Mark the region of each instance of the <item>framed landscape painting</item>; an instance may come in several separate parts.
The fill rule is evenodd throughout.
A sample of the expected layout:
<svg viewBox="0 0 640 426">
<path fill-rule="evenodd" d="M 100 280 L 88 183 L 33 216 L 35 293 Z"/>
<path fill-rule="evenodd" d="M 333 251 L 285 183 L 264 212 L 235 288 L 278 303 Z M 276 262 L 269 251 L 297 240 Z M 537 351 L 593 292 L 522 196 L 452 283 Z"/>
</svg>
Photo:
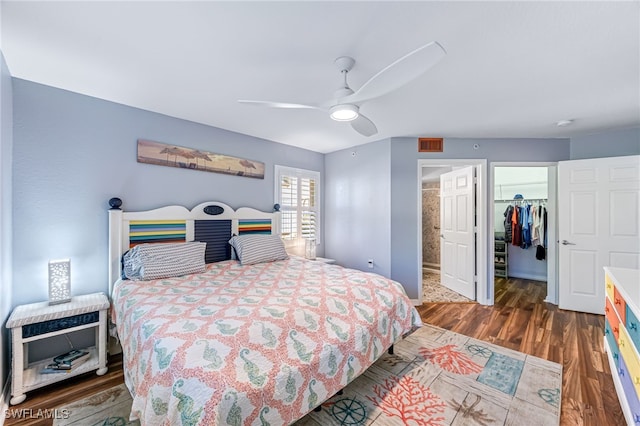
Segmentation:
<svg viewBox="0 0 640 426">
<path fill-rule="evenodd" d="M 234 175 L 260 179 L 264 179 L 265 166 L 262 162 L 199 150 L 140 139 L 137 142 L 137 161 L 143 163 L 182 168 Z"/>
</svg>

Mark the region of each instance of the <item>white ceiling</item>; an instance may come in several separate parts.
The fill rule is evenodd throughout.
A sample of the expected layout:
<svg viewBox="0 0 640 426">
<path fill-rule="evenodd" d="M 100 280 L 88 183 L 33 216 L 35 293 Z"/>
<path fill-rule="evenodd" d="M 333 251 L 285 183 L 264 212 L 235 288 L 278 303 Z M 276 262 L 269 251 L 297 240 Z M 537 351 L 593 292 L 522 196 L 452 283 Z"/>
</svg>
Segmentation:
<svg viewBox="0 0 640 426">
<path fill-rule="evenodd" d="M 230 2 L 111 2 L 1 1 L 1 47 L 12 76 L 188 120 L 320 152 L 328 152 L 389 137 L 406 136 L 492 138 L 562 138 L 609 129 L 640 126 L 640 3 L 636 1 L 616 2 L 480 2 L 435 1 L 411 2 L 242 1 Z M 357 59 L 348 81 L 354 90 L 387 65 L 412 50 L 436 39 L 449 54 L 431 70 L 401 89 L 363 105 L 360 111 L 376 123 L 380 133 L 369 138 L 357 134 L 348 124 L 335 122 L 321 111 L 272 109 L 237 103 L 238 98 L 316 104 L 329 99 L 342 80 L 332 61 L 343 54 Z M 576 120 L 572 126 L 559 128 L 554 123 L 564 119 Z"/>
</svg>

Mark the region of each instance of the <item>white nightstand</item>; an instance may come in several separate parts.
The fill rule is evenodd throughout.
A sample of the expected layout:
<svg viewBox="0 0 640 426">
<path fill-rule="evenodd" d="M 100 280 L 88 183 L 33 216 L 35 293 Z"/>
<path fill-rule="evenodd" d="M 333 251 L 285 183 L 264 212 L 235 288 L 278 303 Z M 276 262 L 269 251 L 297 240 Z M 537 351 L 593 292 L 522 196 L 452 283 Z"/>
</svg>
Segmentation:
<svg viewBox="0 0 640 426">
<path fill-rule="evenodd" d="M 319 257 L 316 257 L 315 260 L 316 261 L 328 264 L 335 264 L 336 262 L 336 260 L 335 259 Z"/>
<path fill-rule="evenodd" d="M 12 368 L 11 405 L 17 405 L 26 399 L 26 392 L 94 370 L 99 376 L 107 373 L 106 360 L 107 326 L 107 311 L 110 305 L 106 295 L 101 293 L 74 296 L 70 302 L 56 305 L 49 305 L 47 301 L 19 306 L 14 309 L 7 322 L 6 327 L 12 330 Z M 50 358 L 28 364 L 28 347 L 31 342 L 88 328 L 95 328 L 95 347 L 87 348 L 91 355 L 88 360 L 67 372 L 44 374 L 40 373 L 45 366 L 53 361 Z"/>
</svg>

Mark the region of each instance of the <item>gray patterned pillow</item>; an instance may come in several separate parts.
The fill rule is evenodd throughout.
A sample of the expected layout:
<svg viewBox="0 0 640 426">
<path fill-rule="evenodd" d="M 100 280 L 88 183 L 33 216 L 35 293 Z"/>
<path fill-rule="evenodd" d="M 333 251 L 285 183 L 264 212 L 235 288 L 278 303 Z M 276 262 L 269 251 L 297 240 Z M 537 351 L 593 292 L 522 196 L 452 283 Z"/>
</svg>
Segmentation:
<svg viewBox="0 0 640 426">
<path fill-rule="evenodd" d="M 131 280 L 148 280 L 186 275 L 205 271 L 205 255 L 206 242 L 189 242 L 187 243 L 160 243 L 156 244 L 150 243 L 137 245 L 124 255 L 124 275 Z"/>
<path fill-rule="evenodd" d="M 288 259 L 288 256 L 281 238 L 277 235 L 251 234 L 246 235 L 234 236 L 229 242 L 234 249 L 238 259 L 242 265 L 246 265 Z"/>
</svg>

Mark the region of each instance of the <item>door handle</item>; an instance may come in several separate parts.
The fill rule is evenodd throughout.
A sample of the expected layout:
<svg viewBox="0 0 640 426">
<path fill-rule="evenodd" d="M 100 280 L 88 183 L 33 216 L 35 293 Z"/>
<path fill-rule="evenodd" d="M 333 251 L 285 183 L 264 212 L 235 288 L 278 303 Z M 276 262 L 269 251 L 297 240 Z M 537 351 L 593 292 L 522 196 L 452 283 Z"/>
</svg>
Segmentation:
<svg viewBox="0 0 640 426">
<path fill-rule="evenodd" d="M 440 238 L 442 239 L 446 238 L 444 236 L 444 234 L 440 234 Z"/>
<path fill-rule="evenodd" d="M 572 243 L 566 240 L 562 240 L 562 245 L 577 245 L 574 243 Z"/>
</svg>

